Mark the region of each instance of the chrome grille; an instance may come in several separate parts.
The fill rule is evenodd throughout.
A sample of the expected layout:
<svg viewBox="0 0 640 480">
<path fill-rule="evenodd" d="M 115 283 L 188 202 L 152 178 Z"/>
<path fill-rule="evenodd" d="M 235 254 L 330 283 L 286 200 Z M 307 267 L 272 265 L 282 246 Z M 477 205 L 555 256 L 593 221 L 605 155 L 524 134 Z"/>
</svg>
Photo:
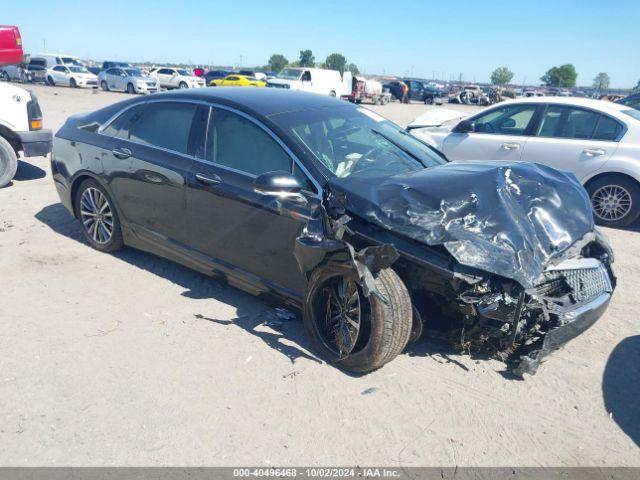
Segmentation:
<svg viewBox="0 0 640 480">
<path fill-rule="evenodd" d="M 569 288 L 571 294 L 576 302 L 586 302 L 604 293 L 610 293 L 612 289 L 611 281 L 608 273 L 605 267 L 598 261 L 594 259 L 574 259 L 563 262 L 545 273 L 548 282 L 544 285 L 555 284 L 559 281 L 564 281 Z M 552 297 L 555 296 L 551 291 L 547 295 Z"/>
</svg>

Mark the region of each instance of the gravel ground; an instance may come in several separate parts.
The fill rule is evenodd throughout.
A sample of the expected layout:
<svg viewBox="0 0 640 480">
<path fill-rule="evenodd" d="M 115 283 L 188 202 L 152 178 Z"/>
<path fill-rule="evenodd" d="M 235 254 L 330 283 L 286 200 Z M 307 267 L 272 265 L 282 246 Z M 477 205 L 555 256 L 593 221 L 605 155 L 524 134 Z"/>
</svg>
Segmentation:
<svg viewBox="0 0 640 480">
<path fill-rule="evenodd" d="M 640 466 L 640 342 L 636 292 L 640 287 L 640 237 L 636 231 L 606 230 L 614 248 L 619 285 L 608 311 L 595 326 L 543 363 L 537 375 L 520 382 L 504 376 L 501 362 L 464 356 L 422 340 L 384 368 L 365 376 L 349 376 L 313 357 L 299 320 L 287 320 L 275 326 L 272 307 L 244 293 L 159 258 L 130 249 L 111 256 L 90 249 L 81 238 L 79 227 L 61 206 L 51 180 L 48 159 L 22 161 L 14 183 L 0 193 L 0 465 L 250 465 L 523 466 Z M 36 86 L 48 128 L 57 129 L 68 115 L 125 99 L 124 94 Z M 373 109 L 403 125 L 430 106 L 393 104 Z"/>
</svg>

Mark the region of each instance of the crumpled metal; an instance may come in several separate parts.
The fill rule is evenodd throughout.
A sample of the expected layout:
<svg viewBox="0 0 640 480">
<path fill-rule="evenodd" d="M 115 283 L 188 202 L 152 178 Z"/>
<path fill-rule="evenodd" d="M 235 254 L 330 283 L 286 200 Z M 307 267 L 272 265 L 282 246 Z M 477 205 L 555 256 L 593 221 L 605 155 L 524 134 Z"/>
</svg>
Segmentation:
<svg viewBox="0 0 640 480">
<path fill-rule="evenodd" d="M 515 280 L 527 289 L 533 287 L 541 281 L 544 269 L 552 259 L 595 228 L 588 195 L 572 174 L 536 164 L 516 162 L 477 162 L 451 163 L 415 172 L 377 179 L 352 176 L 344 179 L 336 178 L 330 180 L 332 191 L 338 192 L 347 211 L 365 218 L 384 228 L 431 246 L 443 245 L 459 263 Z"/>
</svg>

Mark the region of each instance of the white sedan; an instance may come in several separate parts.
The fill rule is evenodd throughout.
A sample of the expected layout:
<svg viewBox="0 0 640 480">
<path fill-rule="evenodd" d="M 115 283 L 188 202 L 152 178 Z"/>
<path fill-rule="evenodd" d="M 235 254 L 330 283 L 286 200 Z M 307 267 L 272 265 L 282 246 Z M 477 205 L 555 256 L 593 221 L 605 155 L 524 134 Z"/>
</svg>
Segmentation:
<svg viewBox="0 0 640 480">
<path fill-rule="evenodd" d="M 167 89 L 181 88 L 179 89 L 192 88 L 205 87 L 205 82 L 203 78 L 197 77 L 191 74 L 186 69 L 167 67 L 153 68 L 149 75 L 156 78 L 160 86 Z"/>
<path fill-rule="evenodd" d="M 48 69 L 46 78 L 48 85 L 63 85 L 73 87 L 87 87 L 91 88 L 97 85 L 97 76 L 89 71 L 83 66 L 69 65 L 57 65 Z"/>
<path fill-rule="evenodd" d="M 573 173 L 585 187 L 590 196 L 596 222 L 602 225 L 618 227 L 628 226 L 640 216 L 640 112 L 627 106 L 603 101 L 579 98 L 537 97 L 504 102 L 488 108 L 467 118 L 461 112 L 442 109 L 432 110 L 414 120 L 408 127 L 410 133 L 443 153 L 452 161 L 486 160 L 523 161 L 542 164 Z"/>
</svg>

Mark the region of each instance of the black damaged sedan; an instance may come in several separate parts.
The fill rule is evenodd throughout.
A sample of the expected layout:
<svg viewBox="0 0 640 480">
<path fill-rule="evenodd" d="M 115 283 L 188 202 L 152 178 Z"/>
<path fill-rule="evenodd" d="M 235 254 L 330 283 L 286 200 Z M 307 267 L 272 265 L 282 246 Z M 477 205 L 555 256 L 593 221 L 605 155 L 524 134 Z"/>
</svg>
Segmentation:
<svg viewBox="0 0 640 480">
<path fill-rule="evenodd" d="M 55 136 L 52 157 L 53 178 L 63 204 L 79 222 L 89 245 L 107 253 L 128 246 L 152 252 L 212 276 L 222 276 L 230 284 L 254 294 L 276 294 L 286 304 L 301 309 L 308 336 L 322 357 L 348 371 L 366 372 L 383 366 L 421 335 L 446 336 L 465 351 L 485 350 L 503 359 L 516 374 L 534 373 L 544 356 L 591 326 L 605 312 L 615 285 L 612 250 L 594 225 L 588 196 L 573 176 L 540 165 L 498 162 L 448 163 L 446 159 L 390 122 L 368 110 L 329 97 L 274 89 L 216 89 L 159 94 L 128 100 L 91 113 L 70 117 Z"/>
</svg>

